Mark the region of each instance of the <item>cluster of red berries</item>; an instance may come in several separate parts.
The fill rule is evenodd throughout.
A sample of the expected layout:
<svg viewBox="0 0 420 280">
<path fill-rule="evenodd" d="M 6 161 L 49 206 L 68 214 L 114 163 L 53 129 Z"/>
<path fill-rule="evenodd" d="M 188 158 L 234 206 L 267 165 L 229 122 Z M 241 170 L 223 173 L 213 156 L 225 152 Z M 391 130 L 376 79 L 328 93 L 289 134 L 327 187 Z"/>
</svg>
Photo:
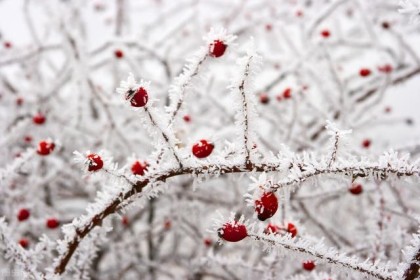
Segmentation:
<svg viewBox="0 0 420 280">
<path fill-rule="evenodd" d="M 378 66 L 378 71 L 383 73 L 388 74 L 392 72 L 393 68 L 390 64 L 383 64 L 385 65 Z M 367 77 L 371 75 L 372 74 L 372 70 L 368 68 L 361 68 L 359 71 L 359 75 L 362 77 Z"/>
</svg>

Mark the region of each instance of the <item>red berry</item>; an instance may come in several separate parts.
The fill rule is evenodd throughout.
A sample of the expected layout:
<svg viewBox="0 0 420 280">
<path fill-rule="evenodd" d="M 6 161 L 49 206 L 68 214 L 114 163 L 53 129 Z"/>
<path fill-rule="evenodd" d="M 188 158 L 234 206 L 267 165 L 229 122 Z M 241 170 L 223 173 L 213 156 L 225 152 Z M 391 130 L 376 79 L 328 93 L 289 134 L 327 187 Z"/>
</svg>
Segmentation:
<svg viewBox="0 0 420 280">
<path fill-rule="evenodd" d="M 22 97 L 18 97 L 17 99 L 16 97 L 16 104 L 19 106 L 23 105 L 24 99 Z"/>
<path fill-rule="evenodd" d="M 349 189 L 350 193 L 354 195 L 358 195 L 362 193 L 363 192 L 363 188 L 361 184 L 352 184 L 352 185 Z"/>
<path fill-rule="evenodd" d="M 387 29 L 391 28 L 390 27 L 390 26 L 389 22 L 386 21 L 382 22 L 381 26 L 382 24 L 382 28 Z"/>
<path fill-rule="evenodd" d="M 26 238 L 21 238 L 19 241 L 19 245 L 23 247 L 23 248 L 27 248 L 29 245 L 29 240 Z"/>
<path fill-rule="evenodd" d="M 131 170 L 134 175 L 140 175 L 140 176 L 144 175 L 145 171 L 147 171 L 147 164 L 145 163 L 143 164 L 139 161 L 137 161 L 133 163 L 131 167 Z"/>
<path fill-rule="evenodd" d="M 211 239 L 209 238 L 205 238 L 204 241 L 204 243 L 206 247 L 210 247 L 212 244 L 213 243 Z"/>
<path fill-rule="evenodd" d="M 56 228 L 60 225 L 59 221 L 55 218 L 49 218 L 48 220 L 47 218 L 46 224 L 47 228 L 51 229 L 55 229 Z"/>
<path fill-rule="evenodd" d="M 385 109 L 386 114 L 387 113 L 390 113 L 392 110 L 393 109 L 389 106 L 388 105 Z"/>
<path fill-rule="evenodd" d="M 272 25 L 270 24 L 266 24 L 265 27 L 266 31 L 268 31 L 268 32 L 272 30 Z"/>
<path fill-rule="evenodd" d="M 24 138 L 24 140 L 26 143 L 30 143 L 32 141 L 32 137 L 30 135 L 26 135 Z"/>
<path fill-rule="evenodd" d="M 283 96 L 286 100 L 287 99 L 291 98 L 291 88 L 286 88 L 283 92 Z"/>
<path fill-rule="evenodd" d="M 215 40 L 214 42 L 210 44 L 209 51 L 210 56 L 215 57 L 217 57 L 216 58 L 221 56 L 225 53 L 227 46 L 223 41 L 219 40 Z"/>
<path fill-rule="evenodd" d="M 232 242 L 237 242 L 242 240 L 248 236 L 247 230 L 245 225 L 241 224 L 240 224 L 236 221 L 232 223 L 227 223 L 222 226 L 222 228 L 218 229 L 218 233 L 219 237 L 227 241 Z"/>
<path fill-rule="evenodd" d="M 185 115 L 183 118 L 184 121 L 188 123 L 189 122 L 191 121 L 191 117 L 189 115 Z"/>
<path fill-rule="evenodd" d="M 368 148 L 369 148 L 371 144 L 371 140 L 367 139 L 366 139 L 362 142 L 362 146 L 367 149 Z"/>
<path fill-rule="evenodd" d="M 297 229 L 294 224 L 290 223 L 288 223 L 287 226 L 287 232 L 291 234 L 292 237 L 295 237 L 297 234 L 298 233 Z"/>
<path fill-rule="evenodd" d="M 95 154 L 89 154 L 88 156 L 87 154 L 88 167 L 88 171 L 95 172 L 99 170 L 103 167 L 103 161 L 101 157 L 99 155 Z"/>
<path fill-rule="evenodd" d="M 172 226 L 172 224 L 170 220 L 169 219 L 165 219 L 164 224 L 164 229 L 166 230 L 170 230 Z"/>
<path fill-rule="evenodd" d="M 193 155 L 198 158 L 204 158 L 209 156 L 212 152 L 214 148 L 214 144 L 209 142 L 206 140 L 200 140 L 199 142 L 193 145 L 192 150 Z"/>
<path fill-rule="evenodd" d="M 390 64 L 384 64 L 386 65 L 378 66 L 378 69 L 380 72 L 388 74 L 392 72 L 393 68 Z"/>
<path fill-rule="evenodd" d="M 23 208 L 19 210 L 17 217 L 18 220 L 21 221 L 27 220 L 30 216 L 30 211 L 28 209 L 24 208 Z"/>
<path fill-rule="evenodd" d="M 33 123 L 40 125 L 44 124 L 46 120 L 45 114 L 44 116 L 42 113 L 39 113 L 33 116 Z"/>
<path fill-rule="evenodd" d="M 148 100 L 148 94 L 146 90 L 142 87 L 141 87 L 136 90 L 137 91 L 130 90 L 126 97 L 126 100 L 130 100 L 131 106 L 136 107 L 143 107 L 147 104 Z"/>
<path fill-rule="evenodd" d="M 128 226 L 129 224 L 129 220 L 127 216 L 123 216 L 121 222 L 124 226 Z"/>
<path fill-rule="evenodd" d="M 266 93 L 262 93 L 260 96 L 260 102 L 263 104 L 268 104 L 270 99 L 269 98 L 267 94 Z"/>
<path fill-rule="evenodd" d="M 4 47 L 7 48 L 11 48 L 12 47 L 12 43 L 8 41 L 4 42 Z"/>
<path fill-rule="evenodd" d="M 42 140 L 44 141 L 40 141 L 38 145 L 37 152 L 39 155 L 44 156 L 49 155 L 53 150 L 54 152 L 55 145 L 54 143 L 48 140 Z"/>
<path fill-rule="evenodd" d="M 363 69 L 360 69 L 359 73 L 361 77 L 366 77 L 370 75 L 371 74 L 371 70 L 366 68 L 361 68 Z"/>
<path fill-rule="evenodd" d="M 326 30 L 322 30 L 320 34 L 321 34 L 322 37 L 327 38 L 331 36 L 329 35 L 331 35 L 329 30 L 325 29 Z"/>
<path fill-rule="evenodd" d="M 278 200 L 276 196 L 273 192 L 267 192 L 262 195 L 260 199 L 255 201 L 255 211 L 257 212 L 257 216 L 259 220 L 263 221 L 267 219 L 272 217 L 276 212 L 278 208 Z"/>
<path fill-rule="evenodd" d="M 299 10 L 297 10 L 295 14 L 296 14 L 297 17 L 303 17 L 303 11 Z"/>
<path fill-rule="evenodd" d="M 269 223 L 265 229 L 264 232 L 266 234 L 277 234 L 281 231 L 281 227 L 278 226 L 273 224 Z"/>
<path fill-rule="evenodd" d="M 122 50 L 118 49 L 114 51 L 114 53 L 115 57 L 119 59 L 123 58 L 124 54 Z"/>
<path fill-rule="evenodd" d="M 314 262 L 315 261 L 307 261 L 303 262 L 303 269 L 304 269 L 308 271 L 312 271 L 315 267 L 316 266 Z"/>
</svg>

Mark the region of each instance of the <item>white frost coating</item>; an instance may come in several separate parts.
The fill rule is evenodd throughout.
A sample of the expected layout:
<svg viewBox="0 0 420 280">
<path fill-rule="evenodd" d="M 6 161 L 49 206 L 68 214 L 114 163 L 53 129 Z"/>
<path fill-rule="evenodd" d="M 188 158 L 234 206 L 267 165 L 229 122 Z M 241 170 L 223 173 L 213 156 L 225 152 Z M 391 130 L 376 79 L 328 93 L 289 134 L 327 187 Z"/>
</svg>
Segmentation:
<svg viewBox="0 0 420 280">
<path fill-rule="evenodd" d="M 394 273 L 394 277 L 397 279 L 402 279 L 404 274 L 407 270 L 412 262 L 414 261 L 416 256 L 420 250 L 420 226 L 416 234 L 413 234 L 413 237 L 409 245 L 405 247 L 402 251 L 405 257 L 404 258 L 404 262 L 400 263 L 397 268 L 397 269 Z M 420 217 L 417 217 L 417 219 L 420 223 Z"/>
<path fill-rule="evenodd" d="M 4 168 L 0 170 L 0 183 L 4 181 L 8 176 L 12 176 L 15 172 L 16 170 L 20 168 L 30 159 L 35 155 L 35 150 L 33 149 L 28 149 L 18 157 L 15 158 L 12 163 L 8 165 Z"/>
<path fill-rule="evenodd" d="M 405 14 L 409 16 L 411 21 L 415 24 L 419 24 L 420 22 L 420 2 L 415 0 L 402 0 L 398 3 L 400 7 L 398 11 L 402 14 Z"/>
<path fill-rule="evenodd" d="M 251 162 L 256 159 L 253 147 L 257 142 L 257 136 L 255 132 L 258 127 L 257 98 L 253 90 L 254 81 L 256 74 L 260 69 L 262 58 L 256 51 L 254 40 L 251 38 L 245 48 L 246 55 L 238 59 L 237 62 L 239 70 L 239 74 L 233 78 L 229 87 L 234 98 L 234 104 L 232 105 L 237 112 L 235 115 L 235 122 L 238 138 L 236 145 L 241 148 L 240 153 L 246 160 L 250 160 Z"/>
<path fill-rule="evenodd" d="M 39 280 L 43 279 L 42 274 L 37 271 L 36 261 L 32 258 L 37 256 L 29 253 L 17 244 L 14 238 L 10 229 L 6 223 L 3 217 L 0 220 L 0 240 L 2 244 L 6 251 L 5 258 L 15 261 L 18 266 L 22 269 L 23 276 L 26 278 Z"/>
<path fill-rule="evenodd" d="M 373 264 L 369 259 L 363 262 L 355 257 L 350 257 L 343 253 L 338 252 L 336 249 L 326 247 L 322 241 L 316 242 L 301 238 L 293 238 L 289 235 L 280 236 L 278 235 L 267 235 L 260 232 L 253 232 L 248 230 L 250 237 L 264 244 L 267 250 L 270 250 L 275 248 L 280 249 L 285 249 L 289 257 L 292 252 L 298 256 L 304 256 L 316 259 L 318 263 L 329 263 L 349 270 L 353 272 L 358 272 L 365 275 L 375 277 L 379 279 L 393 279 L 392 274 L 389 270 L 389 264 L 382 265 L 378 261 Z"/>
</svg>

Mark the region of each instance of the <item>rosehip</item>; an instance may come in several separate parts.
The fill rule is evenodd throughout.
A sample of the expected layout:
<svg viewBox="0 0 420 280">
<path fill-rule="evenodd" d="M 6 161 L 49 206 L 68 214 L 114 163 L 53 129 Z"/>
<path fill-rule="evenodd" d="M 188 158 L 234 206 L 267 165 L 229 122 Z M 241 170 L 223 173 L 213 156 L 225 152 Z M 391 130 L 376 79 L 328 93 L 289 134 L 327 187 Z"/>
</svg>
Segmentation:
<svg viewBox="0 0 420 280">
<path fill-rule="evenodd" d="M 212 240 L 209 238 L 205 238 L 204 241 L 204 243 L 206 247 L 210 247 L 212 244 Z"/>
<path fill-rule="evenodd" d="M 189 122 L 191 121 L 191 117 L 189 115 L 185 115 L 183 118 L 184 121 L 188 123 Z"/>
<path fill-rule="evenodd" d="M 127 216 L 123 216 L 121 222 L 124 226 L 128 226 L 129 224 L 129 220 Z"/>
<path fill-rule="evenodd" d="M 215 57 L 217 57 L 216 58 L 221 56 L 225 53 L 227 46 L 223 41 L 219 40 L 215 40 L 214 42 L 210 44 L 209 51 L 210 56 Z"/>
<path fill-rule="evenodd" d="M 295 237 L 297 234 L 298 233 L 297 229 L 294 224 L 290 223 L 288 223 L 287 226 L 287 232 L 291 234 L 292 237 Z"/>
<path fill-rule="evenodd" d="M 302 266 L 304 267 L 302 268 L 308 271 L 312 271 L 315 267 L 316 266 L 314 262 L 312 261 L 306 261 L 304 262 L 303 262 Z"/>
<path fill-rule="evenodd" d="M 281 227 L 278 226 L 273 224 L 269 223 L 265 229 L 264 232 L 266 234 L 277 234 L 281 231 Z"/>
<path fill-rule="evenodd" d="M 362 68 L 361 70 L 360 68 L 359 75 L 362 77 L 366 77 L 370 75 L 371 74 L 371 70 L 366 68 Z"/>
<path fill-rule="evenodd" d="M 49 218 L 48 220 L 47 218 L 46 224 L 47 228 L 51 229 L 55 229 L 56 228 L 60 225 L 59 221 L 55 218 Z"/>
<path fill-rule="evenodd" d="M 325 29 L 326 30 L 322 30 L 320 34 L 321 34 L 322 37 L 327 38 L 331 36 L 329 35 L 331 35 L 329 30 Z"/>
<path fill-rule="evenodd" d="M 214 148 L 214 144 L 209 142 L 206 140 L 200 140 L 199 142 L 193 145 L 192 150 L 193 155 L 198 158 L 204 158 L 209 156 L 212 152 Z"/>
<path fill-rule="evenodd" d="M 291 98 L 291 88 L 286 88 L 283 92 L 283 96 L 286 100 L 287 99 Z"/>
<path fill-rule="evenodd" d="M 352 185 L 349 189 L 350 193 L 354 195 L 358 195 L 362 193 L 363 192 L 363 188 L 361 184 L 352 184 Z"/>
<path fill-rule="evenodd" d="M 122 50 L 118 49 L 114 51 L 114 53 L 115 57 L 119 59 L 123 58 L 124 54 Z"/>
<path fill-rule="evenodd" d="M 96 154 L 93 153 L 86 156 L 88 165 L 88 171 L 95 172 L 99 170 L 103 167 L 103 161 L 101 157 L 97 154 Z"/>
<path fill-rule="evenodd" d="M 371 140 L 367 139 L 366 139 L 362 142 L 362 146 L 365 148 L 369 148 L 371 144 Z"/>
<path fill-rule="evenodd" d="M 39 113 L 35 115 L 34 115 L 32 119 L 34 121 L 32 122 L 38 125 L 41 125 L 45 123 L 46 119 L 45 115 L 41 114 L 43 113 Z"/>
<path fill-rule="evenodd" d="M 267 94 L 265 93 L 264 93 L 260 95 L 260 102 L 263 104 L 268 104 L 270 99 L 269 98 Z"/>
<path fill-rule="evenodd" d="M 17 106 L 19 106 L 23 105 L 24 99 L 22 97 L 18 97 L 17 99 L 16 97 L 16 102 Z"/>
<path fill-rule="evenodd" d="M 24 208 L 23 208 L 19 210 L 17 217 L 18 220 L 21 221 L 27 220 L 30 216 L 30 211 L 28 209 Z"/>
<path fill-rule="evenodd" d="M 227 241 L 232 242 L 237 242 L 242 240 L 248 236 L 247 230 L 245 225 L 241 224 L 240 224 L 236 221 L 232 223 L 227 223 L 222 226 L 222 228 L 218 229 L 218 233 L 219 237 Z"/>
<path fill-rule="evenodd" d="M 42 156 L 44 156 L 48 155 L 52 152 L 53 152 L 55 148 L 55 144 L 52 142 L 47 140 L 43 140 L 38 143 L 37 153 Z"/>
<path fill-rule="evenodd" d="M 378 69 L 380 72 L 388 74 L 392 72 L 393 68 L 390 64 L 384 64 L 386 65 L 378 66 Z"/>
<path fill-rule="evenodd" d="M 7 48 L 11 48 L 12 47 L 12 43 L 7 41 L 5 42 L 4 43 L 4 47 Z"/>
<path fill-rule="evenodd" d="M 26 238 L 21 238 L 19 241 L 19 245 L 23 247 L 23 248 L 27 248 L 29 245 L 29 240 Z"/>
<path fill-rule="evenodd" d="M 257 216 L 259 220 L 263 221 L 267 219 L 272 217 L 276 212 L 278 208 L 278 200 L 275 194 L 271 192 L 267 192 L 262 195 L 260 199 L 255 201 L 255 211 L 257 212 Z"/>
<path fill-rule="evenodd" d="M 130 90 L 126 96 L 126 100 L 130 100 L 131 106 L 136 107 L 143 107 L 147 104 L 148 100 L 148 94 L 146 90 L 142 87 L 139 87 L 136 91 L 132 90 Z"/>
<path fill-rule="evenodd" d="M 145 163 L 143 164 L 139 161 L 137 161 L 133 163 L 131 167 L 131 170 L 134 175 L 140 175 L 140 176 L 144 175 L 145 171 L 147 171 L 147 164 Z"/>
</svg>

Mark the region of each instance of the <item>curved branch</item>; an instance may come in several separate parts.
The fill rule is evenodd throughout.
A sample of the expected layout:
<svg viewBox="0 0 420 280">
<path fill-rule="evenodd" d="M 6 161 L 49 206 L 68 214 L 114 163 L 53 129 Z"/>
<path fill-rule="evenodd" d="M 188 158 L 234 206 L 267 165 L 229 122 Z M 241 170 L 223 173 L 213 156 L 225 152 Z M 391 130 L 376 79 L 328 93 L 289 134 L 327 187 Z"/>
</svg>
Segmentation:
<svg viewBox="0 0 420 280">
<path fill-rule="evenodd" d="M 79 220 L 79 226 L 74 222 L 74 236 L 67 236 L 59 243 L 66 246 L 66 250 L 57 258 L 56 266 L 54 270 L 56 274 L 62 274 L 76 249 L 84 237 L 94 228 L 101 225 L 103 220 L 110 215 L 118 211 L 124 203 L 137 194 L 143 192 L 144 188 L 152 183 L 159 182 L 164 182 L 170 178 L 188 174 L 193 175 L 214 175 L 234 173 L 267 172 L 280 171 L 291 167 L 277 162 L 265 163 L 254 163 L 243 165 L 214 164 L 191 166 L 185 166 L 181 168 L 174 168 L 150 174 L 143 179 L 139 181 L 126 192 L 121 192 L 110 200 L 107 204 L 102 203 L 95 209 L 102 208 L 95 213 L 84 217 L 85 221 Z M 391 173 L 400 176 L 420 176 L 420 168 L 416 166 L 412 166 L 403 170 L 388 166 L 382 167 L 377 163 L 369 163 L 353 162 L 345 166 L 320 169 L 316 169 L 311 172 L 304 172 L 299 176 L 288 181 L 273 186 L 274 191 L 284 186 L 299 184 L 312 177 L 323 174 L 328 174 L 351 173 L 360 176 L 367 176 L 375 172 L 379 174 L 386 174 Z"/>
</svg>

